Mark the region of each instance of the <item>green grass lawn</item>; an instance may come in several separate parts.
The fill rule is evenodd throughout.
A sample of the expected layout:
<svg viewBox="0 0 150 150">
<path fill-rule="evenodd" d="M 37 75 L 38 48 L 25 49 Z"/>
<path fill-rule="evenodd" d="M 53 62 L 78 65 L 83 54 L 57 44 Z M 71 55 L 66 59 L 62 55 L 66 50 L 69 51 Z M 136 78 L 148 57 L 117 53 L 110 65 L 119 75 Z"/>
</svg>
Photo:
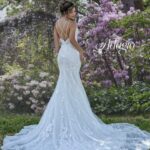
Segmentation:
<svg viewBox="0 0 150 150">
<path fill-rule="evenodd" d="M 27 114 L 16 114 L 10 113 L 12 114 L 1 114 L 0 117 L 0 146 L 2 143 L 2 141 L 5 135 L 13 135 L 13 134 L 18 132 L 23 126 L 33 124 L 37 124 L 39 122 L 40 118 L 40 116 L 38 116 Z M 105 116 L 103 115 L 99 117 L 106 123 L 109 124 L 109 123 L 124 122 L 132 123 L 136 125 L 141 128 L 141 129 L 146 130 L 150 132 L 150 115 L 148 116 L 114 116 Z"/>
</svg>

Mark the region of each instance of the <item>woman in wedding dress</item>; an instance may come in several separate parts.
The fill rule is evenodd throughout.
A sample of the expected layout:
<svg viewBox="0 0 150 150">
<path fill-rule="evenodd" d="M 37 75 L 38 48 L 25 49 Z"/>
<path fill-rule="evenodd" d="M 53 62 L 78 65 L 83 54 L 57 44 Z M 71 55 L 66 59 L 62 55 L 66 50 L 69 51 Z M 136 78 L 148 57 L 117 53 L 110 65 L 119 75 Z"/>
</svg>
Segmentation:
<svg viewBox="0 0 150 150">
<path fill-rule="evenodd" d="M 61 4 L 60 10 L 62 15 L 57 21 L 54 28 L 54 37 L 55 49 L 59 70 L 59 77 L 57 81 L 56 87 L 38 124 L 36 124 L 25 126 L 19 132 L 12 136 L 5 136 L 3 143 L 2 150 L 148 150 L 150 147 L 150 133 L 140 129 L 136 126 L 132 124 L 126 123 L 120 123 L 106 124 L 99 118 L 94 114 L 91 108 L 85 91 L 80 78 L 80 68 L 84 57 L 83 50 L 79 45 L 77 41 L 78 29 L 76 21 L 75 23 L 76 12 L 76 8 L 72 2 L 67 1 Z"/>
</svg>

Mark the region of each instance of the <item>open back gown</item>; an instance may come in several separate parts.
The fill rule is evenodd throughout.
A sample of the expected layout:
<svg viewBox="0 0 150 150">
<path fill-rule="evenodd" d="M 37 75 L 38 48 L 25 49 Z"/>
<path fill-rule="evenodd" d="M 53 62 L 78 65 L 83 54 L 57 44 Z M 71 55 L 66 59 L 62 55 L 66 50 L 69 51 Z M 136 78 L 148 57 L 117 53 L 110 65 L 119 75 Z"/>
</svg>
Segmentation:
<svg viewBox="0 0 150 150">
<path fill-rule="evenodd" d="M 59 75 L 55 89 L 38 124 L 34 124 L 25 126 L 17 133 L 11 136 L 6 134 L 3 141 L 2 150 L 149 150 L 150 146 L 150 133 L 146 131 L 140 129 L 136 126 L 132 124 L 126 123 L 119 123 L 105 124 L 92 110 L 87 96 L 84 88 L 81 81 L 80 74 L 81 61 L 79 52 L 75 48 L 68 39 L 64 40 L 60 37 L 61 45 L 57 56 L 57 60 L 59 71 Z M 77 26 L 75 33 L 76 41 L 78 37 L 78 32 L 79 30 Z"/>
</svg>

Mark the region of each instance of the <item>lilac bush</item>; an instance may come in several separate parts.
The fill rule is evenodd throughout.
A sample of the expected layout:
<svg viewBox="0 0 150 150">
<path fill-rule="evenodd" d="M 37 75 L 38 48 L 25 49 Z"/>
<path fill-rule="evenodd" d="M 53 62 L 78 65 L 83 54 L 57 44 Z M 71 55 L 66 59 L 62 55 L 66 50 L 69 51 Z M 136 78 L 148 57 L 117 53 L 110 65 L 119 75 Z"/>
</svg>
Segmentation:
<svg viewBox="0 0 150 150">
<path fill-rule="evenodd" d="M 136 14 L 140 11 L 138 10 L 134 10 L 133 6 L 130 9 L 126 14 L 122 10 L 122 5 L 120 2 L 116 4 L 109 0 L 100 0 L 100 4 L 93 2 L 84 5 L 87 11 L 85 16 L 80 19 L 79 24 L 80 32 L 79 37 L 79 41 L 86 51 L 86 53 L 87 63 L 83 66 L 82 73 L 82 78 L 86 78 L 88 84 L 89 84 L 94 81 L 99 82 L 103 85 L 107 87 L 112 86 L 113 84 L 117 87 L 118 86 L 131 85 L 132 83 L 130 77 L 131 66 L 128 65 L 125 60 L 124 55 L 119 52 L 117 48 L 113 48 L 107 49 L 105 46 L 101 52 L 102 53 L 98 53 L 99 48 L 101 48 L 101 43 L 105 43 L 109 40 L 114 41 L 121 42 L 125 40 L 123 37 L 125 30 L 125 28 L 121 26 L 115 27 L 109 25 L 113 21 L 121 20 L 128 16 L 131 16 L 132 14 Z M 130 39 L 129 38 L 125 41 L 129 41 Z"/>
</svg>

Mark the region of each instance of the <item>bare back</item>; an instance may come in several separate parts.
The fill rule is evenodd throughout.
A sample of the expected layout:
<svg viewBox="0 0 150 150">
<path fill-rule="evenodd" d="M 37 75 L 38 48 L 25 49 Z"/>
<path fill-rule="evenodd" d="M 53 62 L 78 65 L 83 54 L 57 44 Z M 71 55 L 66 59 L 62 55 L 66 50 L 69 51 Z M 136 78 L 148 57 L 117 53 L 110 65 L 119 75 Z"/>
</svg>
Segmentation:
<svg viewBox="0 0 150 150">
<path fill-rule="evenodd" d="M 72 21 L 68 19 L 66 19 L 63 17 L 59 19 L 58 19 L 55 24 L 54 31 L 54 39 L 56 50 L 57 51 L 58 49 L 58 52 L 61 44 L 60 39 L 61 39 L 66 42 L 67 41 L 69 41 L 75 48 L 77 50 L 81 53 L 82 56 L 81 57 L 83 56 L 83 50 L 81 46 L 79 45 L 76 36 L 77 38 L 76 34 L 77 35 L 76 29 L 78 29 L 78 27 L 76 21 Z"/>
<path fill-rule="evenodd" d="M 67 20 L 63 18 L 61 18 L 57 20 L 55 26 L 56 29 L 59 36 L 59 38 L 64 39 L 62 40 L 66 40 L 70 37 L 69 36 L 70 29 L 75 22 L 70 20 Z"/>
</svg>

